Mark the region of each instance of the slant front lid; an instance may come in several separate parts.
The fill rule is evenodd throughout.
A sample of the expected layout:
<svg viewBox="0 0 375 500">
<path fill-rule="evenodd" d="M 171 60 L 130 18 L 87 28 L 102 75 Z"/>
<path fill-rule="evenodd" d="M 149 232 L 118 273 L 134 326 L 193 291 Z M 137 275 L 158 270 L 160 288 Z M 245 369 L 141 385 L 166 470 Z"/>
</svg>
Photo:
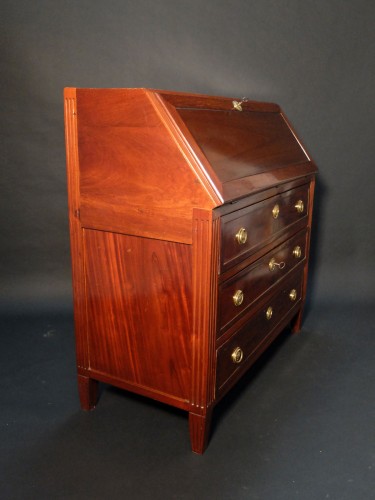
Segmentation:
<svg viewBox="0 0 375 500">
<path fill-rule="evenodd" d="M 185 109 L 179 108 L 177 111 L 211 165 L 220 181 L 224 183 L 299 163 L 309 161 L 308 158 L 280 113 L 272 112 L 243 111 L 229 110 Z"/>
</svg>

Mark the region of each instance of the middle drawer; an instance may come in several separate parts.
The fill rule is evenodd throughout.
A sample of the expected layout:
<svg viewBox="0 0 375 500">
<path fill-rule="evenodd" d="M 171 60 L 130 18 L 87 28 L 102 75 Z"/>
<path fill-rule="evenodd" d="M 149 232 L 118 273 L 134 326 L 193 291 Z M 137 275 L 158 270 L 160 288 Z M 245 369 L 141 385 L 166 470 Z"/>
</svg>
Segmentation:
<svg viewBox="0 0 375 500">
<path fill-rule="evenodd" d="M 255 301 L 301 262 L 305 259 L 306 253 L 306 233 L 304 230 L 293 237 L 275 248 L 273 250 L 233 277 L 219 285 L 218 304 L 218 337 L 237 320 L 242 316 L 246 314 Z"/>
</svg>

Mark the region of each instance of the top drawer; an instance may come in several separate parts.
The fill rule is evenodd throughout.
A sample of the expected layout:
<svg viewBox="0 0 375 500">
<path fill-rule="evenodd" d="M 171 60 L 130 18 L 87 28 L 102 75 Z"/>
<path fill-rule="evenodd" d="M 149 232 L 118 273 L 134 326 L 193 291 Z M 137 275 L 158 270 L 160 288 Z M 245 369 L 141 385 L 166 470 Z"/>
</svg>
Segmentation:
<svg viewBox="0 0 375 500">
<path fill-rule="evenodd" d="M 282 231 L 289 227 L 302 221 L 307 224 L 309 184 L 306 184 L 245 208 L 222 217 L 221 224 L 221 271 L 225 270 L 254 253 L 257 249 L 279 236 Z"/>
</svg>

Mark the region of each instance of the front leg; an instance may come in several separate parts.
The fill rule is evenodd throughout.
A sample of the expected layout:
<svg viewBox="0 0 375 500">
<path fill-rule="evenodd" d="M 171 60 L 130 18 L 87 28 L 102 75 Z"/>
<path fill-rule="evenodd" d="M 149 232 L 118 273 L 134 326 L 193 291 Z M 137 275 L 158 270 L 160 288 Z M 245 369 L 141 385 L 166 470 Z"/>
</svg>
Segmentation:
<svg viewBox="0 0 375 500">
<path fill-rule="evenodd" d="M 296 333 L 295 334 L 300 332 L 302 325 L 303 310 L 303 306 L 301 306 L 301 307 L 296 315 L 292 318 L 291 323 L 291 329 L 292 333 Z"/>
<path fill-rule="evenodd" d="M 212 409 L 207 409 L 206 414 L 204 415 L 200 415 L 190 412 L 189 415 L 189 424 L 190 438 L 192 451 L 198 454 L 203 454 L 207 446 L 210 434 L 211 425 L 212 417 Z"/>
<path fill-rule="evenodd" d="M 78 389 L 81 408 L 84 410 L 90 410 L 94 409 L 97 403 L 98 397 L 98 390 L 99 386 L 98 381 L 82 375 L 78 375 Z"/>
</svg>

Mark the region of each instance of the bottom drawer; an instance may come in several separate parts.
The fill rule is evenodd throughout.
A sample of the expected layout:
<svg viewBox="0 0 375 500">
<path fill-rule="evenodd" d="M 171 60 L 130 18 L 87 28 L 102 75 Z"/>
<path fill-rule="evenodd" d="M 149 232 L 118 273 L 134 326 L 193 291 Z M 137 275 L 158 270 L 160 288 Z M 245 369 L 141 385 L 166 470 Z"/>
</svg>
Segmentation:
<svg viewBox="0 0 375 500">
<path fill-rule="evenodd" d="M 234 377 L 241 374 L 249 363 L 247 362 L 253 353 L 259 349 L 268 336 L 287 315 L 301 300 L 302 284 L 302 272 L 295 274 L 285 281 L 279 290 L 270 296 L 263 307 L 257 310 L 250 320 L 227 340 L 217 351 L 216 387 L 219 392 L 227 382 Z"/>
</svg>

